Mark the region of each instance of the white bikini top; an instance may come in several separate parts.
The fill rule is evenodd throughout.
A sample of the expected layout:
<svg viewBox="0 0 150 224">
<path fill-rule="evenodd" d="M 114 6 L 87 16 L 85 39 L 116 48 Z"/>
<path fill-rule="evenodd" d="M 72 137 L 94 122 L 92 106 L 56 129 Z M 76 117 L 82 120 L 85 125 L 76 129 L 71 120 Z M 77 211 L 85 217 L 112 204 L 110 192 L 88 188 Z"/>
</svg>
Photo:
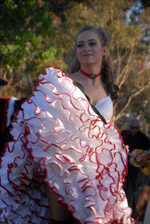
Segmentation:
<svg viewBox="0 0 150 224">
<path fill-rule="evenodd" d="M 97 103 L 96 106 L 91 105 L 96 108 L 102 117 L 104 117 L 106 122 L 109 123 L 112 117 L 113 113 L 113 105 L 112 100 L 110 96 L 111 95 L 108 95 Z M 84 87 L 79 83 L 78 82 L 74 82 L 77 87 L 84 93 Z M 90 102 L 90 98 L 86 95 L 84 96 L 88 97 L 89 102 Z"/>
<path fill-rule="evenodd" d="M 96 108 L 105 119 L 107 123 L 109 123 L 112 117 L 113 113 L 113 104 L 110 96 L 108 96 L 104 98 L 96 104 L 95 108 L 96 106 Z"/>
</svg>

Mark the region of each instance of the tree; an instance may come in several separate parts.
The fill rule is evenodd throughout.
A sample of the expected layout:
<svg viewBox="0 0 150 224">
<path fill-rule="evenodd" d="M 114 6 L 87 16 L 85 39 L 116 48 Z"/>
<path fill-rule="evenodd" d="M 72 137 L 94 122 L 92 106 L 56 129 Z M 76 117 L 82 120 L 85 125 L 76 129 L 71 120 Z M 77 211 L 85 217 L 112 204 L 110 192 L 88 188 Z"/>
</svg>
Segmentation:
<svg viewBox="0 0 150 224">
<path fill-rule="evenodd" d="M 134 52 L 133 52 L 135 60 L 135 70 L 129 75 L 132 76 L 128 78 L 128 85 L 131 87 L 127 87 L 126 82 L 123 82 L 126 84 L 123 86 L 122 97 L 126 92 L 126 97 L 124 97 L 127 102 L 124 106 L 121 111 L 122 112 L 118 114 L 118 119 L 120 118 L 119 122 L 122 126 L 122 118 L 127 116 L 137 116 L 141 121 L 141 123 L 143 127 L 143 131 L 145 131 L 149 136 L 150 132 L 150 124 L 149 126 L 150 112 L 149 105 L 150 99 L 149 95 L 150 89 L 149 82 L 150 84 L 150 65 L 149 67 L 150 59 L 150 37 L 149 39 L 150 30 L 149 26 L 150 20 L 150 8 L 143 8 L 143 7 L 140 3 L 140 1 L 137 1 L 137 4 L 131 8 L 131 13 L 130 18 L 131 20 L 129 25 L 132 26 L 131 25 L 138 28 L 139 29 L 141 33 L 140 38 L 136 45 L 134 42 Z M 138 37 L 138 33 L 135 33 L 136 37 Z M 133 55 L 132 58 L 133 60 Z"/>
<path fill-rule="evenodd" d="M 146 8 L 146 7 L 150 7 L 150 1 L 148 0 L 141 0 L 142 5 Z"/>
<path fill-rule="evenodd" d="M 116 117 L 116 123 L 119 128 L 123 129 L 128 118 L 134 115 L 139 117 L 142 121 L 144 126 L 150 118 L 149 100 L 150 66 L 149 68 L 150 55 L 149 40 L 150 7 L 140 8 L 136 7 L 136 0 L 122 0 L 118 1 L 102 0 L 86 0 L 82 1 L 76 0 L 69 1 L 59 0 L 46 1 L 42 0 L 16 1 L 12 1 L 4 0 L 0 13 L 0 20 L 1 24 L 0 33 L 2 37 L 0 47 L 0 59 L 1 67 L 0 74 L 9 81 L 12 94 L 12 87 L 16 82 L 16 87 L 22 83 L 21 89 L 26 89 L 26 82 L 23 80 L 27 80 L 31 87 L 35 84 L 35 77 L 38 72 L 42 72 L 47 65 L 55 65 L 61 68 L 64 72 L 68 72 L 68 66 L 73 56 L 74 38 L 80 27 L 86 24 L 90 24 L 103 27 L 109 32 L 112 39 L 111 48 L 114 64 L 114 71 L 116 82 L 120 88 L 120 101 L 118 105 Z M 130 22 L 127 22 L 127 12 L 130 12 Z M 7 94 L 10 95 L 10 93 L 7 86 Z M 5 13 L 7 18 L 6 22 L 4 18 Z M 18 76 L 20 80 L 18 81 Z M 16 88 L 14 88 L 17 93 Z"/>
<path fill-rule="evenodd" d="M 143 107 L 143 103 L 146 104 L 145 91 L 149 92 L 150 76 L 149 77 L 150 72 L 147 65 L 147 57 L 148 53 L 147 42 L 143 38 L 143 33 L 150 17 L 145 17 L 149 15 L 149 10 L 142 12 L 141 16 L 138 21 L 133 21 L 132 19 L 130 23 L 126 23 L 126 14 L 133 4 L 136 4 L 136 1 L 127 1 L 123 0 L 119 1 L 100 0 L 102 1 L 92 0 L 94 1 L 83 1 L 82 3 L 78 3 L 70 2 L 69 8 L 64 12 L 65 20 L 58 28 L 58 33 L 57 40 L 61 47 L 61 43 L 69 51 L 65 53 L 65 59 L 68 64 L 70 63 L 70 58 L 74 56 L 69 52 L 72 52 L 73 40 L 75 35 L 78 31 L 80 27 L 86 24 L 90 24 L 104 27 L 108 30 L 111 35 L 112 39 L 111 49 L 115 66 L 115 70 L 116 82 L 121 89 L 120 94 L 120 104 L 119 102 L 116 118 L 116 122 L 120 128 L 123 128 L 122 123 L 123 125 L 122 118 L 129 116 L 138 115 L 139 118 L 144 119 L 145 112 Z M 63 43 L 59 37 L 60 33 L 64 33 Z M 142 22 L 144 24 L 141 26 Z"/>
<path fill-rule="evenodd" d="M 0 5 L 0 68 L 0 76 L 7 80 L 9 84 L 5 88 L 4 95 L 11 95 L 20 96 L 24 93 L 25 96 L 31 94 L 34 85 L 33 83 L 35 74 L 37 77 L 37 72 L 45 65 L 48 60 L 52 61 L 59 57 L 62 53 L 61 49 L 54 46 L 52 42 L 49 42 L 49 37 L 53 37 L 54 35 L 52 28 L 52 20 L 50 10 L 50 5 L 49 1 L 37 0 L 27 0 L 29 1 L 21 0 L 4 0 Z"/>
</svg>

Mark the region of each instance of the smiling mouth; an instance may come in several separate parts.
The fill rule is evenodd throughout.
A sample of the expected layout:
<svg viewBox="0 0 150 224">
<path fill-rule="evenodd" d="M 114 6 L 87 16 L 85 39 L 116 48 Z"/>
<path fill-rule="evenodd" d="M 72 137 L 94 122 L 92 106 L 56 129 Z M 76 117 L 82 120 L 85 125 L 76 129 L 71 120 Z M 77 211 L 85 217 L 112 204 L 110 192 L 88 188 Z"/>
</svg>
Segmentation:
<svg viewBox="0 0 150 224">
<path fill-rule="evenodd" d="M 87 54 L 83 55 L 83 57 L 88 56 L 92 56 L 92 54 Z"/>
</svg>

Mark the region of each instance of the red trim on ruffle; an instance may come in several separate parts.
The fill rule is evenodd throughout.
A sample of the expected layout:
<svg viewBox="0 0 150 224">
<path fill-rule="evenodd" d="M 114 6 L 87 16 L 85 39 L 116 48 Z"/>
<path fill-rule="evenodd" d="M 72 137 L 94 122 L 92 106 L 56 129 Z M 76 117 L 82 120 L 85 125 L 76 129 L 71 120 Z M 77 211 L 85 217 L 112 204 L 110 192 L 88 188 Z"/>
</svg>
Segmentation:
<svg viewBox="0 0 150 224">
<path fill-rule="evenodd" d="M 61 106 L 62 110 L 66 110 L 69 114 L 68 118 L 70 122 L 74 121 L 78 117 L 82 123 L 82 126 L 87 123 L 92 119 L 89 127 L 80 127 L 79 130 L 81 133 L 87 130 L 88 132 L 88 138 L 92 140 L 99 140 L 104 137 L 103 144 L 107 144 L 111 145 L 111 150 L 103 148 L 99 154 L 98 149 L 100 145 L 95 148 L 95 149 L 86 145 L 82 145 L 82 140 L 79 136 L 74 138 L 73 134 L 70 137 L 69 141 L 78 141 L 81 149 L 84 151 L 82 152 L 75 148 L 71 147 L 64 149 L 56 144 L 50 144 L 46 140 L 46 134 L 44 140 L 40 132 L 44 127 L 43 120 L 35 116 L 42 114 L 40 113 L 44 112 L 48 118 L 48 112 L 44 110 L 37 112 L 37 106 L 33 102 L 25 100 L 29 104 L 34 104 L 36 109 L 34 111 L 34 116 L 37 118 L 32 117 L 25 119 L 24 111 L 20 111 L 24 120 L 20 123 L 16 122 L 13 124 L 17 124 L 20 126 L 25 126 L 25 132 L 20 132 L 16 140 L 20 140 L 25 147 L 21 147 L 22 156 L 16 156 L 8 166 L 8 179 L 10 184 L 11 182 L 12 187 L 19 196 L 20 200 L 14 200 L 19 204 L 24 205 L 25 202 L 21 202 L 22 198 L 22 193 L 26 195 L 35 202 L 42 207 L 48 207 L 44 205 L 41 205 L 40 201 L 21 188 L 23 186 L 27 186 L 31 189 L 35 188 L 28 186 L 28 182 L 32 181 L 34 183 L 39 179 L 39 181 L 43 181 L 49 185 L 49 187 L 55 189 L 56 194 L 58 194 L 62 199 L 61 203 L 66 205 L 69 210 L 73 209 L 73 216 L 81 223 L 78 219 L 74 214 L 77 211 L 75 206 L 72 204 L 78 199 L 74 195 L 67 204 L 64 202 L 65 198 L 58 192 L 59 190 L 55 185 L 51 186 L 47 179 L 49 175 L 48 174 L 48 169 L 46 168 L 49 164 L 57 166 L 59 170 L 59 176 L 62 177 L 62 165 L 68 164 L 71 166 L 68 168 L 69 174 L 76 171 L 80 174 L 82 178 L 79 183 L 81 184 L 81 191 L 84 195 L 85 192 L 84 200 L 92 204 L 86 207 L 93 213 L 94 217 L 94 223 L 100 224 L 99 219 L 105 219 L 102 217 L 97 217 L 97 215 L 93 208 L 95 203 L 93 200 L 93 196 L 96 196 L 96 192 L 95 187 L 92 186 L 92 181 L 89 177 L 87 173 L 82 172 L 80 168 L 77 163 L 71 161 L 72 160 L 65 156 L 65 152 L 71 150 L 75 152 L 80 157 L 78 162 L 83 162 L 88 158 L 90 162 L 97 165 L 96 173 L 97 172 L 96 178 L 97 182 L 99 180 L 97 187 L 99 190 L 99 194 L 102 200 L 107 202 L 107 204 L 104 212 L 105 216 L 113 207 L 118 200 L 116 196 L 120 197 L 120 201 L 124 202 L 125 195 L 122 195 L 119 191 L 119 183 L 123 183 L 127 169 L 127 161 L 125 162 L 120 152 L 115 152 L 115 144 L 110 141 L 108 141 L 108 137 L 107 133 L 101 134 L 100 126 L 97 124 L 100 122 L 103 128 L 107 130 L 112 128 L 111 124 L 106 126 L 94 113 L 92 115 L 90 112 L 90 106 L 88 103 L 88 111 L 92 118 L 84 120 L 83 117 L 86 111 L 85 109 L 81 109 L 74 105 L 72 99 L 75 100 L 81 99 L 85 101 L 87 100 L 81 97 L 77 98 L 74 98 L 74 94 L 70 95 L 64 92 L 65 93 L 56 94 L 54 91 L 55 86 L 50 82 L 44 82 L 44 78 L 39 81 L 39 84 L 44 84 L 48 83 L 53 85 L 52 92 L 58 97 L 54 100 L 48 103 L 47 97 L 44 93 L 37 89 L 39 85 L 35 88 L 34 92 L 38 91 L 44 95 L 46 103 L 52 104 L 58 100 L 61 100 Z M 46 157 L 41 158 L 37 159 L 34 154 L 33 148 L 28 147 L 29 143 L 35 145 L 39 140 L 45 144 L 44 153 L 52 147 L 58 150 L 54 156 L 56 160 L 55 162 L 51 161 L 48 164 Z M 19 185 L 11 180 L 11 175 L 12 169 L 18 166 L 18 160 L 25 158 L 27 155 L 27 160 L 23 167 L 19 181 L 21 185 Z M 40 122 L 41 126 L 36 136 L 36 140 L 32 141 L 28 138 L 32 133 L 27 123 L 34 119 Z M 78 116 L 74 116 L 72 120 L 71 115 L 71 110 L 67 109 L 64 104 L 63 99 L 59 98 L 64 94 L 70 97 L 70 102 L 74 109 L 80 111 L 84 111 Z M 100 162 L 98 157 L 100 153 L 103 153 L 104 151 L 109 152 L 111 156 L 111 160 L 107 167 Z M 68 173 L 63 180 L 63 184 L 65 189 L 65 193 L 68 195 L 72 189 L 70 189 L 71 185 L 71 182 L 67 180 Z M 124 168 L 121 175 L 117 168 L 117 163 L 112 160 L 118 155 L 122 162 Z M 110 185 L 110 189 L 107 189 L 102 183 L 103 176 L 107 174 L 112 182 Z M 104 192 L 110 190 L 111 194 L 116 198 L 113 203 L 110 202 L 110 198 L 105 199 L 102 194 L 102 190 Z M 114 166 L 113 170 L 117 173 L 118 177 L 118 182 L 116 185 L 117 192 L 113 187 L 116 181 L 110 172 L 111 166 Z M 7 143 L 5 150 L 6 156 L 8 152 L 13 154 L 15 148 L 15 141 L 11 141 L 14 142 L 12 149 Z M 33 173 L 32 179 L 30 176 L 30 167 L 32 168 L 32 163 L 38 163 L 37 171 Z M 122 145 L 127 157 L 127 151 L 123 144 L 122 138 L 120 133 L 118 129 L 114 126 L 114 127 L 118 132 Z M 61 134 L 62 130 L 56 131 L 56 124 L 53 132 L 58 135 L 58 139 Z M 12 197 L 15 195 L 3 186 L 0 186 L 5 189 L 10 197 Z M 96 129 L 99 134 L 95 135 L 90 133 Z M 55 118 L 53 119 L 57 121 L 57 127 L 60 127 L 59 119 Z M 40 194 L 44 194 L 37 186 L 36 189 Z M 114 220 L 117 220 L 114 211 L 113 212 L 113 216 Z M 95 154 L 96 161 L 94 162 L 92 158 Z M 12 206 L 12 213 L 19 214 L 15 211 L 13 211 L 13 204 Z M 74 93 L 75 93 L 77 87 L 73 84 L 75 88 Z M 69 134 L 69 132 L 63 129 L 64 132 Z M 64 143 L 66 144 L 68 143 L 62 141 L 60 145 Z M 30 209 L 29 207 L 30 212 L 33 213 L 35 212 Z M 88 189 L 89 191 L 88 196 L 86 193 Z M 29 215 L 32 224 L 32 217 Z M 89 223 L 89 221 L 85 221 L 84 223 Z M 100 171 L 101 166 L 104 168 Z M 45 176 L 41 175 L 45 172 Z M 34 214 L 38 217 L 38 213 Z M 122 220 L 124 219 L 124 215 L 122 216 Z M 51 133 L 50 130 L 47 135 Z M 43 219 L 46 217 L 39 217 Z M 64 77 L 57 77 L 59 78 L 65 78 Z M 110 219 L 109 221 L 106 223 L 110 223 Z M 56 163 L 57 160 L 59 164 Z M 7 222 L 7 218 L 5 217 L 5 218 Z M 108 207 L 111 205 L 111 208 Z M 125 213 L 123 210 L 122 213 Z M 91 193 L 90 188 L 92 191 Z M 6 203 L 5 201 L 2 202 Z"/>
</svg>

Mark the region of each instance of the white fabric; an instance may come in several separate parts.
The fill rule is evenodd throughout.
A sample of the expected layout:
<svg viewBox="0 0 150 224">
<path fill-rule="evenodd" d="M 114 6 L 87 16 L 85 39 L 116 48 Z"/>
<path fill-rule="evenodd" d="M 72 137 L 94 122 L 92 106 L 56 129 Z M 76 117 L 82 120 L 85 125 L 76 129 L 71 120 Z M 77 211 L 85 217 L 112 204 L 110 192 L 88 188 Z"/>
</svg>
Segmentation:
<svg viewBox="0 0 150 224">
<path fill-rule="evenodd" d="M 2 211 L 0 214 L 0 221 L 6 221 L 7 223 L 24 224 L 33 223 L 40 224 L 48 224 L 49 220 L 49 215 L 48 202 L 45 193 L 45 181 L 60 197 L 61 202 L 65 204 L 72 213 L 75 218 L 81 223 L 113 223 L 114 219 L 118 223 L 129 224 L 134 222 L 131 218 L 131 210 L 128 206 L 124 191 L 122 190 L 125 175 L 127 171 L 127 152 L 123 145 L 122 139 L 120 133 L 116 127 L 104 124 L 93 111 L 89 103 L 82 92 L 74 85 L 72 79 L 66 76 L 62 76 L 60 69 L 52 67 L 48 67 L 45 74 L 39 74 L 39 85 L 35 88 L 34 93 L 30 100 L 24 102 L 22 106 L 24 110 L 20 110 L 17 117 L 18 119 L 13 125 L 12 135 L 14 136 L 14 141 L 8 144 L 0 167 L 0 190 L 1 194 L 0 203 L 0 208 Z"/>
<path fill-rule="evenodd" d="M 112 117 L 113 113 L 113 104 L 110 96 L 108 96 L 104 98 L 96 104 L 95 108 L 96 106 L 96 108 L 105 119 L 107 123 L 109 123 Z"/>
<path fill-rule="evenodd" d="M 8 127 L 9 126 L 11 121 L 11 117 L 14 112 L 14 107 L 15 101 L 18 99 L 14 97 L 11 97 L 9 101 L 9 104 L 7 112 L 7 122 L 6 127 Z"/>
</svg>

